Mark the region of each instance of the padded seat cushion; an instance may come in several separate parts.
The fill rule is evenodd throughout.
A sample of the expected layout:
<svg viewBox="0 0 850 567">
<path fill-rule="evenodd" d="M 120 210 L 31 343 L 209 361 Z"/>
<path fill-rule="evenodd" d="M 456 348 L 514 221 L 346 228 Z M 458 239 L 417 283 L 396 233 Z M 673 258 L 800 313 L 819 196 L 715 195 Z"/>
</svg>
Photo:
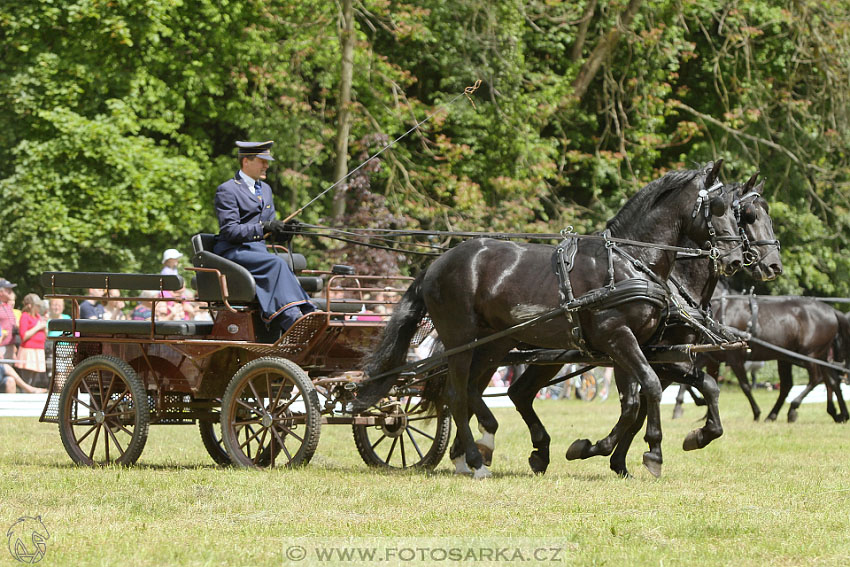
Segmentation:
<svg viewBox="0 0 850 567">
<path fill-rule="evenodd" d="M 76 331 L 85 334 L 105 334 L 150 335 L 151 327 L 151 321 L 123 321 L 88 319 L 76 319 Z M 208 335 L 212 333 L 214 323 L 210 321 L 156 321 L 155 326 L 155 335 L 174 335 L 185 336 Z M 51 319 L 48 324 L 49 331 L 71 332 L 75 321 L 71 319 Z"/>
</svg>

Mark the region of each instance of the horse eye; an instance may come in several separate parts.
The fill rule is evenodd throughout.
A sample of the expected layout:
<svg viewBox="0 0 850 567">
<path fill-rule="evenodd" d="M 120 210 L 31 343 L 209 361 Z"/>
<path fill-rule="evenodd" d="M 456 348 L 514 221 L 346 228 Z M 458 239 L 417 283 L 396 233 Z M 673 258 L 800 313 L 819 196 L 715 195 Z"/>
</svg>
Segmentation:
<svg viewBox="0 0 850 567">
<path fill-rule="evenodd" d="M 742 222 L 746 224 L 751 224 L 756 222 L 757 218 L 757 213 L 754 205 L 750 204 L 745 206 L 742 212 L 741 217 Z"/>
<path fill-rule="evenodd" d="M 726 204 L 720 197 L 716 197 L 711 199 L 709 204 L 709 208 L 711 215 L 716 216 L 722 216 L 725 212 L 727 208 Z"/>
</svg>

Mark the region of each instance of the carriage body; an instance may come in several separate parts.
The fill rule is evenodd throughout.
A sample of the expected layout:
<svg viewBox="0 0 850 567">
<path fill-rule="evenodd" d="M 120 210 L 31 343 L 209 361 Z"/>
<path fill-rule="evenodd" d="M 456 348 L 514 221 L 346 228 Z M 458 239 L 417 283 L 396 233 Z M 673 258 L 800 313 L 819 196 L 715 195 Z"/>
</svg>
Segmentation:
<svg viewBox="0 0 850 567">
<path fill-rule="evenodd" d="M 393 455 L 379 455 L 372 447 L 375 435 L 408 436 L 408 413 L 400 401 L 356 416 L 345 412 L 345 403 L 351 396 L 351 384 L 361 380 L 360 363 L 383 329 L 390 312 L 410 281 L 410 277 L 359 275 L 341 265 L 330 271 L 306 271 L 303 255 L 286 255 L 305 289 L 314 292 L 318 310 L 303 317 L 281 336 L 259 317 L 252 279 L 242 267 L 211 253 L 209 235 L 195 235 L 193 260 L 198 301 L 208 303 L 212 321 L 157 321 L 156 303 L 183 299 L 171 297 L 146 298 L 123 294 L 110 300 L 154 302 L 151 321 L 79 320 L 79 302 L 92 297 L 72 291 L 91 288 L 174 292 L 184 287 L 179 275 L 47 272 L 41 276 L 49 298 L 69 299 L 73 306 L 71 319 L 50 320 L 49 329 L 63 332 L 54 340 L 54 364 L 41 421 L 58 423 L 63 442 L 73 461 L 83 464 L 130 464 L 139 457 L 151 424 L 199 424 L 204 445 L 216 462 L 258 467 L 302 464 L 310 460 L 317 444 L 321 424 L 352 424 L 358 448 L 368 464 L 396 466 Z M 427 466 L 435 465 L 446 449 L 449 427 L 448 414 L 436 416 L 436 443 L 424 454 L 405 455 L 401 466 L 420 464 L 427 453 Z M 437 405 L 406 397 L 407 407 L 434 413 Z M 386 313 L 370 312 L 377 306 L 386 306 Z M 250 437 L 261 427 L 267 435 Z"/>
</svg>

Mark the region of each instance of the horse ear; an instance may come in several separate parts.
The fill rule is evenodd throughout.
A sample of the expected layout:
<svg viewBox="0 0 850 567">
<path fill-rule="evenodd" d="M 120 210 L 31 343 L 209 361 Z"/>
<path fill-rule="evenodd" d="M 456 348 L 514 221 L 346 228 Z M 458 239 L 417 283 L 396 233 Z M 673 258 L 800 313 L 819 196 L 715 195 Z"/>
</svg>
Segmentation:
<svg viewBox="0 0 850 567">
<path fill-rule="evenodd" d="M 756 183 L 758 176 L 760 172 L 758 169 L 745 184 L 743 189 L 743 193 L 746 193 L 752 190 Z"/>
<path fill-rule="evenodd" d="M 719 174 L 721 168 L 723 163 L 723 159 L 721 158 L 716 161 L 708 164 L 707 169 L 707 173 L 705 183 L 705 187 L 710 187 L 715 184 L 718 178 Z"/>
<path fill-rule="evenodd" d="M 765 182 L 763 179 L 760 183 L 753 188 L 754 189 L 752 190 L 762 196 L 763 192 Z"/>
</svg>

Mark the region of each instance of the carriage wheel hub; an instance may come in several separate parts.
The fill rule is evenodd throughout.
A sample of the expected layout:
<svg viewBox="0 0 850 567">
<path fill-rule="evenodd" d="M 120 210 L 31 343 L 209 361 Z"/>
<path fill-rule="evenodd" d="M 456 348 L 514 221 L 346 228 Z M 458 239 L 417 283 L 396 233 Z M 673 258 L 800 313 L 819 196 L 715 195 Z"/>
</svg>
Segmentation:
<svg viewBox="0 0 850 567">
<path fill-rule="evenodd" d="M 267 428 L 271 426 L 273 422 L 273 419 L 270 413 L 266 412 L 265 412 L 262 417 L 261 419 L 261 423 L 264 428 Z"/>
<path fill-rule="evenodd" d="M 388 437 L 393 438 L 401 436 L 407 427 L 408 419 L 406 414 L 398 414 L 392 415 L 386 417 L 384 422 L 381 426 L 382 433 Z"/>
<path fill-rule="evenodd" d="M 94 413 L 94 419 L 97 424 L 101 424 L 104 423 L 105 419 L 105 415 L 103 411 L 99 410 Z"/>
</svg>

